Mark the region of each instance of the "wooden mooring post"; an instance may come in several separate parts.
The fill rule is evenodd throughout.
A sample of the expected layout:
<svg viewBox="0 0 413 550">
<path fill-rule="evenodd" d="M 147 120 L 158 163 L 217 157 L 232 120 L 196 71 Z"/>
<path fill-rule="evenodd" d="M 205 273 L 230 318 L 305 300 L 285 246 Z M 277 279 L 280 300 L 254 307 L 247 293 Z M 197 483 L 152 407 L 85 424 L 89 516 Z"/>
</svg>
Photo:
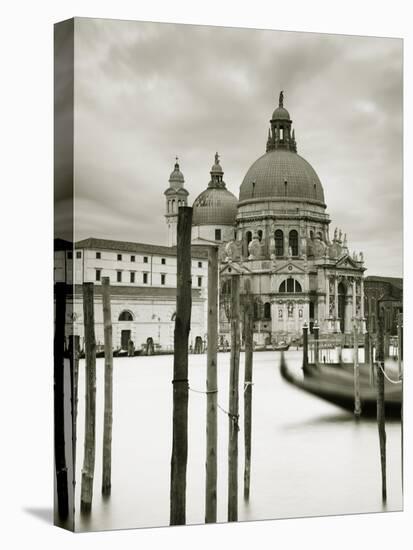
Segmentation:
<svg viewBox="0 0 413 550">
<path fill-rule="evenodd" d="M 316 320 L 314 324 L 313 330 L 314 334 L 314 363 L 317 367 L 318 366 L 319 362 L 319 326 L 317 320 Z"/>
<path fill-rule="evenodd" d="M 59 519 L 63 521 L 67 519 L 69 510 L 68 493 L 68 474 L 66 461 L 65 444 L 65 423 L 64 400 L 64 358 L 65 336 L 66 298 L 66 287 L 65 283 L 55 283 L 55 321 L 54 344 L 54 445 L 56 480 L 57 507 Z"/>
<path fill-rule="evenodd" d="M 403 331 L 401 319 L 401 314 L 399 311 L 398 315 L 397 330 L 397 335 L 398 349 L 397 353 L 398 361 L 398 371 L 399 379 L 403 378 L 402 377 L 402 337 Z"/>
<path fill-rule="evenodd" d="M 379 436 L 381 469 L 382 487 L 382 499 L 384 503 L 387 499 L 386 466 L 386 441 L 385 418 L 385 405 L 384 362 L 384 344 L 383 321 L 383 313 L 379 302 L 378 304 L 377 311 L 377 319 L 378 329 L 377 334 L 376 353 L 377 405 L 377 419 Z"/>
<path fill-rule="evenodd" d="M 252 403 L 253 357 L 253 333 L 254 329 L 253 314 L 253 303 L 251 294 L 248 291 L 245 298 L 244 311 L 245 356 L 244 383 L 244 443 L 245 451 L 244 474 L 244 499 L 248 501 L 250 493 L 251 454 L 252 417 Z"/>
<path fill-rule="evenodd" d="M 177 292 L 174 340 L 173 391 L 173 427 L 171 467 L 170 506 L 170 525 L 183 525 L 186 521 L 186 479 L 188 444 L 188 342 L 190 327 L 192 298 L 191 293 L 191 239 L 192 207 L 179 207 L 178 212 L 177 239 Z"/>
<path fill-rule="evenodd" d="M 240 315 L 239 292 L 240 281 L 238 275 L 231 276 L 231 342 L 230 365 L 229 398 L 229 407 L 228 411 L 229 421 L 228 473 L 228 521 L 238 521 L 238 457 L 239 405 L 239 369 L 240 347 Z"/>
<path fill-rule="evenodd" d="M 86 514 L 91 510 L 93 495 L 93 488 L 95 461 L 95 442 L 96 420 L 96 348 L 94 318 L 94 284 L 86 281 L 83 285 L 83 302 L 84 324 L 85 350 L 85 424 L 84 447 L 84 458 L 82 472 L 81 495 L 81 511 Z"/>
<path fill-rule="evenodd" d="M 303 327 L 303 362 L 302 366 L 304 370 L 308 368 L 308 325 L 306 321 L 305 320 Z"/>
<path fill-rule="evenodd" d="M 72 445 L 73 467 L 75 472 L 76 464 L 76 453 L 77 431 L 77 420 L 78 398 L 78 386 L 79 364 L 80 340 L 79 335 L 73 334 L 69 336 L 69 360 L 70 368 L 71 390 L 71 406 L 72 428 Z M 75 486 L 76 477 L 73 475 L 73 486 Z"/>
<path fill-rule="evenodd" d="M 110 289 L 110 277 L 102 277 L 102 300 L 104 328 L 104 360 L 105 364 L 104 395 L 104 414 L 102 472 L 102 494 L 108 496 L 111 492 L 111 467 L 112 445 L 113 404 L 113 355 L 112 332 L 111 304 Z"/>
<path fill-rule="evenodd" d="M 360 375 L 359 371 L 358 350 L 358 329 L 356 323 L 354 323 L 353 332 L 353 354 L 354 376 L 354 414 L 357 419 L 360 418 L 361 412 L 360 385 Z"/>
<path fill-rule="evenodd" d="M 207 442 L 206 457 L 206 485 L 205 508 L 205 523 L 216 523 L 217 513 L 217 393 L 218 389 L 217 374 L 218 319 L 218 248 L 210 246 L 208 256 L 208 315 L 207 326 L 208 336 L 207 359 L 207 379 L 206 383 L 207 395 L 207 419 L 206 438 Z"/>
</svg>

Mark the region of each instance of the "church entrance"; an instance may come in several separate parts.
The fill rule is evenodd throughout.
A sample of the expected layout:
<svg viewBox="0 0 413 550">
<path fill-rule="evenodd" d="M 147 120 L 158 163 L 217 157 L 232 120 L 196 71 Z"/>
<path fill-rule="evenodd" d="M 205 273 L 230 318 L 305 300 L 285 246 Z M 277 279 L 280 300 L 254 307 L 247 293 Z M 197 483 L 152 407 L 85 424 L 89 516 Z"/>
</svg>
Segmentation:
<svg viewBox="0 0 413 550">
<path fill-rule="evenodd" d="M 345 309 L 346 293 L 346 289 L 343 283 L 341 281 L 338 286 L 338 316 L 340 323 L 340 332 L 344 334 L 345 326 Z"/>
</svg>

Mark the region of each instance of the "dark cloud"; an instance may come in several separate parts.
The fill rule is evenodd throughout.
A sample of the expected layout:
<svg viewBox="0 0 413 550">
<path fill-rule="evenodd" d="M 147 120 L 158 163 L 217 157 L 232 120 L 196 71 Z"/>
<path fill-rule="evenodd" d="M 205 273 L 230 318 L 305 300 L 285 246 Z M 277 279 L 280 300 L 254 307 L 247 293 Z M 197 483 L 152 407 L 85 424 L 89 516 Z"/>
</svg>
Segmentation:
<svg viewBox="0 0 413 550">
<path fill-rule="evenodd" d="M 164 192 L 177 153 L 192 202 L 207 184 L 215 150 L 221 152 L 226 184 L 236 196 L 245 173 L 254 160 L 264 152 L 269 118 L 278 100 L 279 89 L 285 89 L 285 104 L 293 118 L 299 151 L 316 169 L 323 184 L 332 226 L 338 225 L 348 234 L 350 247 L 364 251 L 370 273 L 400 276 L 402 269 L 402 45 L 400 40 L 197 26 L 86 19 L 76 19 L 75 60 L 75 141 L 76 227 L 78 238 L 97 236 L 165 243 L 166 229 L 163 218 Z"/>
</svg>

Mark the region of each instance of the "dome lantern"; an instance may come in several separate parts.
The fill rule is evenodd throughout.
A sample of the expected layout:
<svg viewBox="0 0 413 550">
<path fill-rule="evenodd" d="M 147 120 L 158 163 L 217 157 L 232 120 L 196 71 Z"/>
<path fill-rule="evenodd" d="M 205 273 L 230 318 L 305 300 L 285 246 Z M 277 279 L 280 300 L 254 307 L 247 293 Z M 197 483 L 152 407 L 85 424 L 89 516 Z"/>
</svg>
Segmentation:
<svg viewBox="0 0 413 550">
<path fill-rule="evenodd" d="M 294 134 L 292 131 L 292 121 L 289 113 L 284 107 L 284 93 L 282 90 L 279 95 L 279 104 L 273 113 L 270 122 L 271 127 L 266 147 L 266 152 L 278 149 L 285 149 L 291 151 L 296 152 L 296 144 Z"/>
</svg>

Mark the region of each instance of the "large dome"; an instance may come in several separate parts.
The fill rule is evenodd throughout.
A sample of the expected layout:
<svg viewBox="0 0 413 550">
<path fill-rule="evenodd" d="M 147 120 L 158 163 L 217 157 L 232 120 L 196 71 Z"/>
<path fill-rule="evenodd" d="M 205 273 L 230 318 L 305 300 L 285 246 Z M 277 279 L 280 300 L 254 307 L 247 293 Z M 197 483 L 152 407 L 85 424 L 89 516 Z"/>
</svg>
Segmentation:
<svg viewBox="0 0 413 550">
<path fill-rule="evenodd" d="M 277 149 L 268 152 L 255 161 L 246 173 L 240 188 L 239 201 L 244 201 L 258 199 L 273 200 L 291 198 L 314 202 L 324 205 L 324 192 L 320 181 L 314 169 L 306 160 L 293 151 L 281 149 Z"/>
<path fill-rule="evenodd" d="M 193 216 L 192 225 L 234 225 L 237 212 L 237 198 L 229 191 L 223 187 L 209 187 L 198 196 L 194 202 L 193 207 Z"/>
</svg>

